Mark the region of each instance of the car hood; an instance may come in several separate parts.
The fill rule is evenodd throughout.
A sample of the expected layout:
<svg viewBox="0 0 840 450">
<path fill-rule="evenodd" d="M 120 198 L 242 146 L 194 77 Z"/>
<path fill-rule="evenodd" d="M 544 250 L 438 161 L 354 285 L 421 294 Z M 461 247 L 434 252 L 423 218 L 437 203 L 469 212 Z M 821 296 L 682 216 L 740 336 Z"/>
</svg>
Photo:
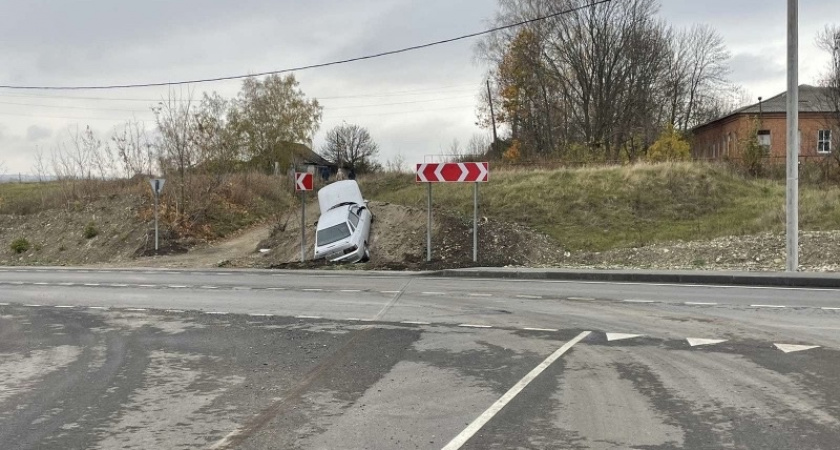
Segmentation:
<svg viewBox="0 0 840 450">
<path fill-rule="evenodd" d="M 319 207 L 322 216 L 336 206 L 343 204 L 364 204 L 364 200 L 356 180 L 345 180 L 332 183 L 322 188 L 318 192 Z"/>
</svg>

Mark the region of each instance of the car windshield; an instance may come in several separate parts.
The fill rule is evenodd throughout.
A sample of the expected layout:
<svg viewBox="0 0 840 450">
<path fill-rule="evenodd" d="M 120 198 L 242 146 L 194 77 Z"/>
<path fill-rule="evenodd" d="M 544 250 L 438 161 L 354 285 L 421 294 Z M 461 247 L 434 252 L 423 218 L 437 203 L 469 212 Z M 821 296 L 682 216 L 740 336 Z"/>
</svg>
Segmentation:
<svg viewBox="0 0 840 450">
<path fill-rule="evenodd" d="M 318 247 L 319 246 L 327 245 L 346 238 L 350 236 L 351 233 L 346 223 L 341 223 L 325 229 L 318 231 L 316 239 Z"/>
</svg>

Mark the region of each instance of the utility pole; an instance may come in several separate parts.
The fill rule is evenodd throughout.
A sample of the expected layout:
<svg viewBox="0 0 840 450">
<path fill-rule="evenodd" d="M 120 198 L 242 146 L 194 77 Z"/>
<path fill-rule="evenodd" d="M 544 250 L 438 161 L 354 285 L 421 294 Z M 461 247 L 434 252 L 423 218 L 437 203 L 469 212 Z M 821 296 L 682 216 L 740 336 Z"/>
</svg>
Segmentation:
<svg viewBox="0 0 840 450">
<path fill-rule="evenodd" d="M 486 82 L 488 96 L 488 100 L 490 108 L 491 115 L 491 119 L 493 134 L 493 142 L 492 147 L 494 151 L 497 144 L 498 137 L 497 136 L 497 131 L 496 127 L 494 107 L 492 94 L 490 84 L 489 77 Z"/>
<path fill-rule="evenodd" d="M 787 165 L 786 214 L 787 223 L 786 230 L 786 244 L 787 256 L 786 267 L 788 272 L 797 272 L 799 267 L 798 256 L 798 213 L 799 205 L 798 192 L 799 132 L 799 101 L 798 78 L 798 0 L 788 0 L 788 81 L 787 104 Z"/>
</svg>

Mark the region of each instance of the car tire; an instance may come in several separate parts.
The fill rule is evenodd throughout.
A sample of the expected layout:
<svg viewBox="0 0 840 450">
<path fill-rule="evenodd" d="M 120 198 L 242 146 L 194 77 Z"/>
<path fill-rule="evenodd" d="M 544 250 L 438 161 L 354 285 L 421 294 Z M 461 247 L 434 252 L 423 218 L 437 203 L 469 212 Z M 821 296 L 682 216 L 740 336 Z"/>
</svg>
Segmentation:
<svg viewBox="0 0 840 450">
<path fill-rule="evenodd" d="M 366 247 L 364 255 L 360 261 L 360 262 L 365 263 L 369 262 L 370 260 L 370 255 L 368 247 L 367 249 L 367 244 L 366 242 Z"/>
</svg>

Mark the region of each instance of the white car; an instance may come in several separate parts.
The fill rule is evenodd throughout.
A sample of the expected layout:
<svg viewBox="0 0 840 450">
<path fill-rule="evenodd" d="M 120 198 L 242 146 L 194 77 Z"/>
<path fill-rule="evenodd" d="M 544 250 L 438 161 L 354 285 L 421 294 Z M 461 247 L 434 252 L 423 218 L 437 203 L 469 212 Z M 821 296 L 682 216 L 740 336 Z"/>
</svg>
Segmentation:
<svg viewBox="0 0 840 450">
<path fill-rule="evenodd" d="M 316 226 L 316 243 L 314 253 L 314 259 L 324 259 L 334 262 L 366 262 L 370 258 L 368 242 L 373 216 L 367 206 L 367 201 L 363 199 L 359 186 L 354 179 L 336 182 L 321 188 L 318 193 L 318 197 L 321 214 Z"/>
</svg>

